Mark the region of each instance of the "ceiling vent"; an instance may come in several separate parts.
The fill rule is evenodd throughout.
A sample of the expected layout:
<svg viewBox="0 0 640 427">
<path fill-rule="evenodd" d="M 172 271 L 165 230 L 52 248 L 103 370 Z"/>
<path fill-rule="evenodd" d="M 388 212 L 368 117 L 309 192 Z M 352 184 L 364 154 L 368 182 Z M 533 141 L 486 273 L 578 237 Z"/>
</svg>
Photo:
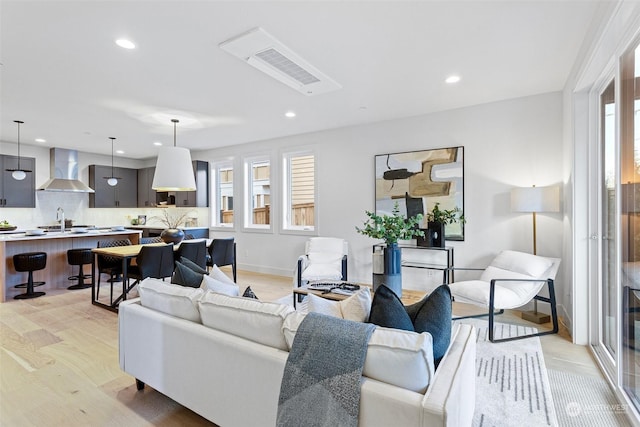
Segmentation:
<svg viewBox="0 0 640 427">
<path fill-rule="evenodd" d="M 255 28 L 245 33 L 221 43 L 219 47 L 245 61 L 249 64 L 281 82 L 308 96 L 320 94 L 340 89 L 340 85 L 307 62 L 261 28 Z"/>
</svg>

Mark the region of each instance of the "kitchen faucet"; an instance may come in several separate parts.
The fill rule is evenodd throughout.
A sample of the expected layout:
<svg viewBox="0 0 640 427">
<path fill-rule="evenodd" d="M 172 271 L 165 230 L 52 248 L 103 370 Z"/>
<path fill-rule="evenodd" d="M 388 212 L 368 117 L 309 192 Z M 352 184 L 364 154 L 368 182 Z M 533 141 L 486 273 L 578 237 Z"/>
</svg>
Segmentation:
<svg viewBox="0 0 640 427">
<path fill-rule="evenodd" d="M 65 230 L 65 221 L 64 210 L 60 207 L 58 207 L 57 210 L 57 216 L 56 218 L 59 222 L 60 220 L 60 226 L 61 232 L 64 232 Z"/>
</svg>

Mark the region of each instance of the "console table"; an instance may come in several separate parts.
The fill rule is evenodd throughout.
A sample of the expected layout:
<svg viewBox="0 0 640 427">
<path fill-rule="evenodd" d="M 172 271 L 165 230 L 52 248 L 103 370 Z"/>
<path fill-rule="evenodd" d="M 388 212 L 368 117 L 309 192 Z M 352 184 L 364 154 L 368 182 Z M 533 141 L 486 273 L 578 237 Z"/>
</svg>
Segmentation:
<svg viewBox="0 0 640 427">
<path fill-rule="evenodd" d="M 454 281 L 454 275 L 453 271 L 454 263 L 454 247 L 426 247 L 414 245 L 400 244 L 399 246 L 402 250 L 402 267 L 443 271 L 443 284 L 448 284 Z M 384 251 L 385 243 L 373 245 L 373 252 Z M 374 279 L 377 274 L 374 270 Z"/>
</svg>

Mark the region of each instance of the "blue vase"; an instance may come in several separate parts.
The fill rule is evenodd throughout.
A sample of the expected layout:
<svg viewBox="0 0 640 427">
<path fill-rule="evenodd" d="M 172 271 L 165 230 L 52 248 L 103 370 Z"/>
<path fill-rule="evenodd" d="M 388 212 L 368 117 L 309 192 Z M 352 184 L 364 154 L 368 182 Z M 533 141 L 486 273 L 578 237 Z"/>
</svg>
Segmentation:
<svg viewBox="0 0 640 427">
<path fill-rule="evenodd" d="M 386 246 L 384 250 L 384 267 L 383 284 L 390 288 L 400 299 L 402 295 L 402 283 L 401 260 L 401 249 L 397 243 L 391 243 Z"/>
</svg>

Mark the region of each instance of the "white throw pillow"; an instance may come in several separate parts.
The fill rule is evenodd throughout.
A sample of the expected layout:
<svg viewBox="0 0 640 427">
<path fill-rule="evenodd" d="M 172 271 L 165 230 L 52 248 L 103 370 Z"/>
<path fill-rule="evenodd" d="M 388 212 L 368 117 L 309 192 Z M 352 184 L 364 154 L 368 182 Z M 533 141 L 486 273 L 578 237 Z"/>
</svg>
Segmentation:
<svg viewBox="0 0 640 427">
<path fill-rule="evenodd" d="M 381 327 L 376 327 L 369 341 L 367 353 L 363 370 L 364 376 L 420 393 L 424 393 L 434 374 L 434 367 L 432 345 L 432 336 L 426 332 L 420 334 L 413 332 Z M 282 329 L 289 350 L 290 350 L 299 326 L 306 314 L 298 312 L 292 312 L 285 319 Z"/>
<path fill-rule="evenodd" d="M 359 322 L 364 322 L 368 320 L 371 308 L 372 299 L 370 291 L 368 287 L 362 287 L 351 296 L 341 301 L 333 301 L 312 294 L 308 294 L 308 311 Z"/>
<path fill-rule="evenodd" d="M 214 264 L 209 273 L 209 276 L 219 281 L 230 284 L 235 285 L 235 282 L 224 273 L 218 266 Z"/>
<path fill-rule="evenodd" d="M 204 274 L 200 288 L 203 289 L 222 294 L 232 296 L 240 296 L 239 287 L 235 284 L 222 281 Z"/>
<path fill-rule="evenodd" d="M 168 314 L 173 316 L 200 323 L 201 319 L 200 313 L 198 307 L 198 302 L 204 294 L 203 289 L 180 286 L 152 278 L 145 278 L 138 286 L 141 305 L 148 308 Z"/>
<path fill-rule="evenodd" d="M 203 325 L 262 344 L 282 350 L 288 350 L 282 329 L 283 322 L 287 315 L 294 311 L 293 307 L 281 304 L 260 301 L 253 299 L 238 297 L 234 297 L 208 292 L 198 301 Z"/>
</svg>

